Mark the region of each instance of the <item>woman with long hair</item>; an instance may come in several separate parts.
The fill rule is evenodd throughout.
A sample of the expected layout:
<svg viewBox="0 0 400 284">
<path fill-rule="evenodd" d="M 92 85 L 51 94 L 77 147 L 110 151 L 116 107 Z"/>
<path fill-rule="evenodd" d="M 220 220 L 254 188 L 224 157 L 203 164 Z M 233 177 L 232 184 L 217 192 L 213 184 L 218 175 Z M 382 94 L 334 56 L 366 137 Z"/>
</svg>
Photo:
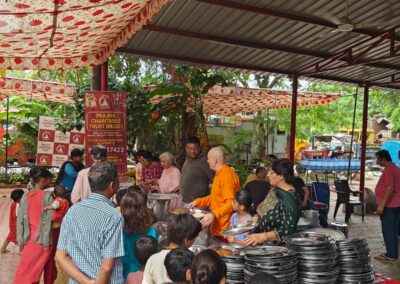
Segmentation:
<svg viewBox="0 0 400 284">
<path fill-rule="evenodd" d="M 43 209 L 53 203 L 53 197 L 51 192 L 44 191 L 48 186 L 53 175 L 45 168 L 37 167 L 30 170 L 30 174 L 33 187 L 30 191 L 23 195 L 17 217 L 17 233 L 18 243 L 24 247 L 20 262 L 16 271 L 14 279 L 15 284 L 27 283 L 25 284 L 39 283 L 41 275 L 44 271 L 44 284 L 53 283 L 57 276 L 57 271 L 51 268 L 51 263 L 49 260 L 56 245 L 52 242 L 51 233 L 51 224 L 52 210 L 47 211 Z"/>
<path fill-rule="evenodd" d="M 152 216 L 146 205 L 146 195 L 139 190 L 135 189 L 129 189 L 124 195 L 121 202 L 121 213 L 124 218 L 124 232 L 123 237 L 125 254 L 123 258 L 123 271 L 124 279 L 126 279 L 129 273 L 138 271 L 140 267 L 140 264 L 135 255 L 134 249 L 135 243 L 140 237 L 145 236 L 154 237 L 157 241 L 158 237 L 157 231 L 150 225 L 154 222 Z"/>
<path fill-rule="evenodd" d="M 267 177 L 272 187 L 269 193 L 257 208 L 257 213 L 254 219 L 258 219 L 259 224 L 254 233 L 246 237 L 243 244 L 253 246 L 268 241 L 281 241 L 281 237 L 296 232 L 297 225 L 301 212 L 301 205 L 297 197 L 293 183 L 294 174 L 293 165 L 288 159 L 280 159 L 272 162 Z"/>
</svg>

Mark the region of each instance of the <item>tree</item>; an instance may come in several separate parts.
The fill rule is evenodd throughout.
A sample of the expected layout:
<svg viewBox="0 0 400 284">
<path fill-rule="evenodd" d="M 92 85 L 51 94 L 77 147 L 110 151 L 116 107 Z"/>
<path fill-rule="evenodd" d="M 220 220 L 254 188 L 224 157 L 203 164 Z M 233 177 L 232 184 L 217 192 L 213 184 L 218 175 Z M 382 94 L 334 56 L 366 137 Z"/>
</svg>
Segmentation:
<svg viewBox="0 0 400 284">
<path fill-rule="evenodd" d="M 39 115 L 49 115 L 53 113 L 53 109 L 47 104 L 29 100 L 21 97 L 9 97 L 9 125 L 13 125 L 17 130 L 9 133 L 9 146 L 15 144 L 17 140 L 21 141 L 28 152 L 35 152 L 37 147 L 37 142 L 39 123 Z M 6 112 L 0 112 L 0 123 L 4 125 L 6 124 Z M 5 100 L 3 103 L 3 108 L 5 108 Z"/>
<path fill-rule="evenodd" d="M 176 94 L 161 101 L 155 108 L 162 114 L 169 114 L 175 121 L 181 114 L 182 122 L 182 138 L 188 135 L 192 135 L 199 134 L 203 147 L 207 150 L 209 146 L 206 124 L 206 119 L 204 111 L 204 97 L 212 86 L 217 84 L 226 85 L 227 81 L 223 74 L 216 72 L 196 67 L 191 67 L 183 65 L 176 65 L 171 69 L 172 77 L 175 82 L 169 82 L 165 83 L 151 93 L 152 96 L 161 95 L 165 95 Z M 183 140 L 181 144 L 183 145 Z"/>
</svg>

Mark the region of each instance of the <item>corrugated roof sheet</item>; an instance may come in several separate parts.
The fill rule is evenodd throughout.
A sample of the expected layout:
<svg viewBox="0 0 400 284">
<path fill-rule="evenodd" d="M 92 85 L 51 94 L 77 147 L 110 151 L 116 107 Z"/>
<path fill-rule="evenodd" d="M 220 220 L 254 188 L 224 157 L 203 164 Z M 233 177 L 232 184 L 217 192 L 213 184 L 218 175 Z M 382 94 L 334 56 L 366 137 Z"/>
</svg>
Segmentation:
<svg viewBox="0 0 400 284">
<path fill-rule="evenodd" d="M 392 26 L 378 26 L 373 28 L 348 32 L 336 32 L 334 21 L 346 15 L 346 0 L 298 0 L 284 1 L 270 0 L 258 1 L 254 0 L 242 1 L 176 0 L 164 8 L 153 20 L 152 24 L 139 31 L 121 51 L 139 55 L 162 58 L 175 61 L 191 62 L 217 68 L 228 68 L 238 70 L 253 70 L 257 72 L 291 74 L 307 66 L 355 44 L 383 33 Z M 368 82 L 383 76 L 400 72 L 400 58 L 392 58 L 383 62 L 366 65 L 359 65 L 328 71 L 310 76 L 312 78 L 358 83 Z M 369 23 L 400 19 L 400 1 L 380 0 L 370 1 L 362 0 L 360 1 L 349 1 L 348 15 L 352 23 Z M 368 56 L 386 55 L 390 46 L 388 41 L 371 51 Z M 234 4 L 247 5 L 244 7 L 226 7 Z M 354 47 L 356 51 L 370 43 Z M 391 88 L 400 88 L 400 84 L 391 84 Z M 292 19 L 288 19 L 287 14 L 292 15 Z"/>
</svg>

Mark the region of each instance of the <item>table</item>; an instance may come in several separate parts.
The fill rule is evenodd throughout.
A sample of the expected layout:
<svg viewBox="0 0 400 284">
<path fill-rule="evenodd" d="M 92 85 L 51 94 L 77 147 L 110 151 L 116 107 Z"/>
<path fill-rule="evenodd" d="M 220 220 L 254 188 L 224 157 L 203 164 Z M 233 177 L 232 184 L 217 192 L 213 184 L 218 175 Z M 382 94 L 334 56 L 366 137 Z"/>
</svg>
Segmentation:
<svg viewBox="0 0 400 284">
<path fill-rule="evenodd" d="M 309 170 L 317 172 L 319 171 L 324 173 L 324 182 L 328 182 L 328 172 L 334 172 L 334 175 L 338 171 L 347 171 L 349 166 L 349 160 L 343 159 L 331 159 L 302 159 L 300 162 L 301 166 L 306 170 Z M 361 166 L 361 159 L 352 159 L 350 163 L 350 171 L 356 171 L 360 170 Z M 318 177 L 316 173 L 317 182 L 318 181 Z M 308 178 L 308 173 L 307 176 Z"/>
</svg>

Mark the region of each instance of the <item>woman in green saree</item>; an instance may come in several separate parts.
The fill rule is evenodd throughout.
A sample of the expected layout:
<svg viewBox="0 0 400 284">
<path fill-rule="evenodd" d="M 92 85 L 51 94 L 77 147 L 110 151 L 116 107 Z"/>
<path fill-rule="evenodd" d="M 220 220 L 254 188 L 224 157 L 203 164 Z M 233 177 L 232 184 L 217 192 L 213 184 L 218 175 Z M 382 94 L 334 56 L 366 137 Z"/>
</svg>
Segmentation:
<svg viewBox="0 0 400 284">
<path fill-rule="evenodd" d="M 279 241 L 280 243 L 282 237 L 296 232 L 297 225 L 301 212 L 301 205 L 295 194 L 295 190 L 292 184 L 293 177 L 294 177 L 293 165 L 288 159 L 279 159 L 271 163 L 271 167 L 268 173 L 268 178 L 272 187 L 270 192 L 257 208 L 257 213 L 253 219 L 259 221 L 259 224 L 256 228 L 254 233 L 246 237 L 243 243 L 248 246 L 252 246 L 263 243 L 267 241 Z"/>
</svg>

